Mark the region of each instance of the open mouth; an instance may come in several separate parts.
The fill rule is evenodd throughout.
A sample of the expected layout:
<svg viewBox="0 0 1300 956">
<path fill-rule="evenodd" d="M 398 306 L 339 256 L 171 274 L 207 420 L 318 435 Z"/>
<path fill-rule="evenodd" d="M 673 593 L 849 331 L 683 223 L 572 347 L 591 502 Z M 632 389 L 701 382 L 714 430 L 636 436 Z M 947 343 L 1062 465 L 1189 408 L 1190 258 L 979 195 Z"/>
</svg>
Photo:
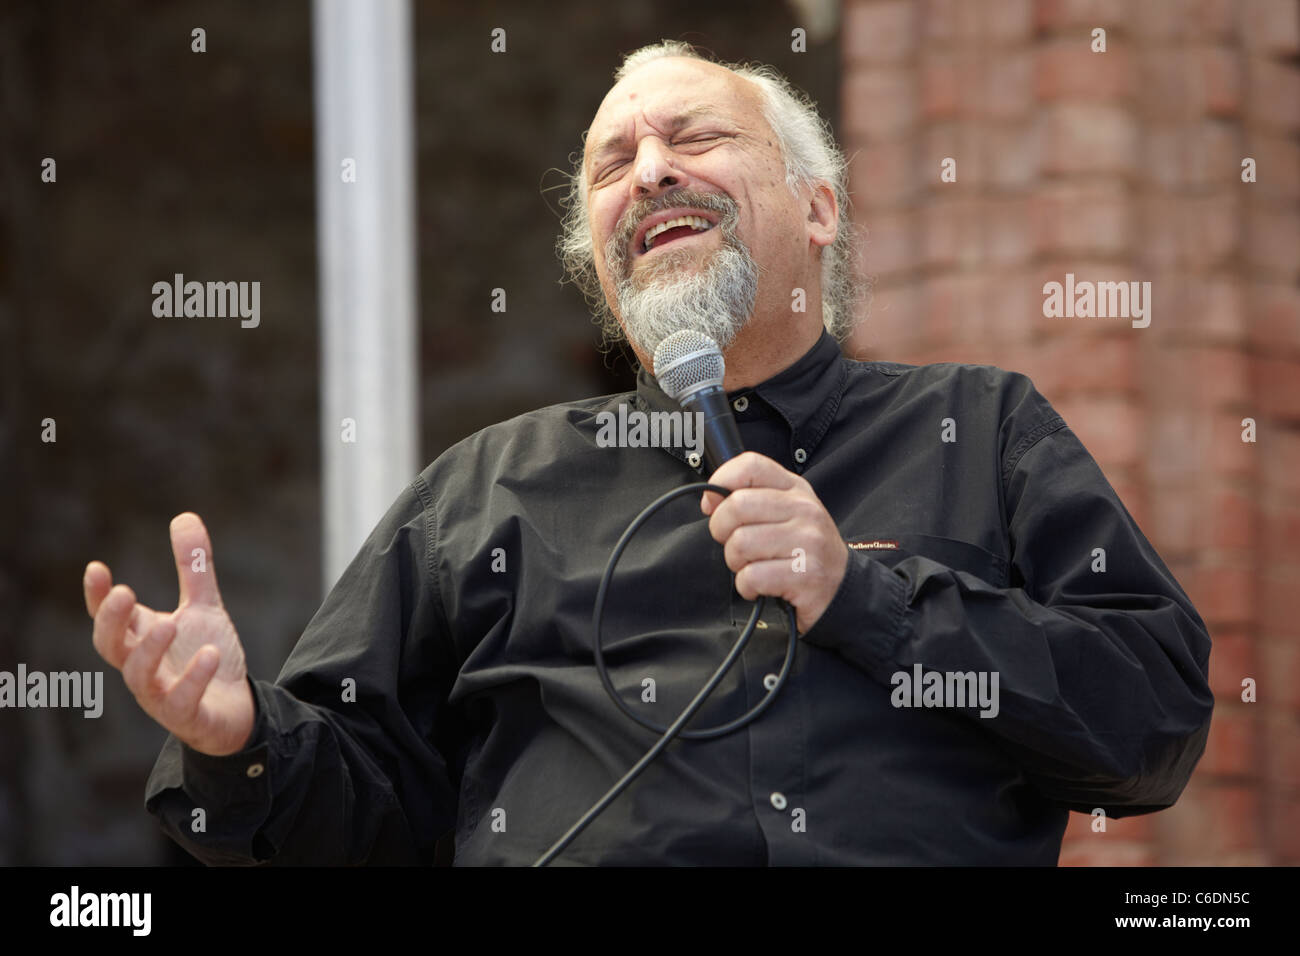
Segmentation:
<svg viewBox="0 0 1300 956">
<path fill-rule="evenodd" d="M 686 215 L 673 218 L 656 224 L 647 230 L 636 254 L 640 256 L 669 244 L 709 231 L 715 226 L 702 216 Z"/>
</svg>

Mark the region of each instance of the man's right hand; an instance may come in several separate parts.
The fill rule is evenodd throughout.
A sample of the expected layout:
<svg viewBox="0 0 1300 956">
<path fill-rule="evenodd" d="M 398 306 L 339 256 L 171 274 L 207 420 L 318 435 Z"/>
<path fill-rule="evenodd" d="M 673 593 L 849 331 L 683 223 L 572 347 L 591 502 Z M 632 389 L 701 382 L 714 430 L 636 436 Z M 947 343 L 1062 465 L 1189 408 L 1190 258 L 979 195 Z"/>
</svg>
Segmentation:
<svg viewBox="0 0 1300 956">
<path fill-rule="evenodd" d="M 109 568 L 98 560 L 88 563 L 83 581 L 87 609 L 94 621 L 93 640 L 97 652 L 121 673 L 138 703 L 153 719 L 194 750 L 218 757 L 242 751 L 252 733 L 256 707 L 246 676 L 245 657 L 239 638 L 219 596 L 208 533 L 197 515 L 188 512 L 173 518 L 169 529 L 179 580 L 180 600 L 175 612 L 157 612 L 137 602 L 131 589 L 122 583 L 113 588 Z"/>
</svg>

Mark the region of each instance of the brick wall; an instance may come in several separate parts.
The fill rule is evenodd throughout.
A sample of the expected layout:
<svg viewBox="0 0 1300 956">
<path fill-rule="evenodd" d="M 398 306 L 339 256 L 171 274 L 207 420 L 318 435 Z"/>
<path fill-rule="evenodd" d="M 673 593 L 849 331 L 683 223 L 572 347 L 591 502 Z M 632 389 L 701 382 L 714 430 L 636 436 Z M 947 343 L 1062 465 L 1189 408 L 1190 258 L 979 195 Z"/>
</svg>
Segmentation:
<svg viewBox="0 0 1300 956">
<path fill-rule="evenodd" d="M 1145 0 L 1140 4 L 1100 0 L 847 0 L 843 20 L 843 140 L 850 157 L 856 217 L 869 233 L 863 267 L 876 281 L 871 312 L 849 348 L 861 356 L 919 364 L 944 361 L 990 364 L 1027 373 L 1081 438 L 1208 623 L 1214 641 L 1210 679 L 1217 705 L 1206 753 L 1178 805 L 1160 814 L 1110 821 L 1105 833 L 1093 833 L 1085 816 L 1072 814 L 1062 864 L 1300 864 L 1300 400 L 1300 3 L 1295 0 Z M 1045 317 L 1043 284 L 1076 280 L 1151 282 L 1150 326 L 1136 329 L 1128 319 Z M 1246 676 L 1257 680 L 1257 703 L 1241 701 Z M 956 159 L 956 182 L 940 181 L 943 159 Z M 1256 182 L 1243 182 L 1243 159 L 1254 158 Z M 1256 442 L 1241 440 L 1246 417 L 1255 420 Z M 1097 27 L 1105 29 L 1106 52 L 1092 51 Z"/>
</svg>

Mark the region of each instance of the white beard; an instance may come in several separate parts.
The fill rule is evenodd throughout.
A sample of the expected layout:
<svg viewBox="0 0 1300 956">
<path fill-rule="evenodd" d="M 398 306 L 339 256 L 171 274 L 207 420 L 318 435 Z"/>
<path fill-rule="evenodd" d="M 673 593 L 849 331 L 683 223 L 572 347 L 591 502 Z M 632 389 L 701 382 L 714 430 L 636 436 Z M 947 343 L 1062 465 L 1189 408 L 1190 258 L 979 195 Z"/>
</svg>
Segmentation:
<svg viewBox="0 0 1300 956">
<path fill-rule="evenodd" d="M 660 253 L 653 267 L 645 270 L 642 275 L 619 282 L 616 290 L 620 313 L 628 339 L 647 356 L 652 356 L 659 343 L 671 333 L 685 328 L 711 336 L 724 352 L 752 315 L 757 293 L 758 268 L 747 248 L 737 238 L 730 241 L 724 235 L 722 246 L 710 256 L 700 272 L 681 273 L 681 264 L 690 261 L 690 254 L 678 256 L 669 248 Z"/>
</svg>

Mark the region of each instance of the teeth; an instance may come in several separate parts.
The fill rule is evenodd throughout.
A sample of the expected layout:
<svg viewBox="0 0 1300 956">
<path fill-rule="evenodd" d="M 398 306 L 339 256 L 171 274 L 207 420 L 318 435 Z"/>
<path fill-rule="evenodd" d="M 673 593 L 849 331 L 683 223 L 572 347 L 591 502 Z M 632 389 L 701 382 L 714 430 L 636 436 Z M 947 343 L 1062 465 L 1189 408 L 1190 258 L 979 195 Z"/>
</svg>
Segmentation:
<svg viewBox="0 0 1300 956">
<path fill-rule="evenodd" d="M 644 239 L 644 250 L 647 251 L 651 248 L 652 242 L 659 234 L 672 228 L 688 225 L 697 231 L 706 231 L 712 227 L 711 223 L 699 216 L 683 216 L 660 223 L 648 230 Z"/>
</svg>

